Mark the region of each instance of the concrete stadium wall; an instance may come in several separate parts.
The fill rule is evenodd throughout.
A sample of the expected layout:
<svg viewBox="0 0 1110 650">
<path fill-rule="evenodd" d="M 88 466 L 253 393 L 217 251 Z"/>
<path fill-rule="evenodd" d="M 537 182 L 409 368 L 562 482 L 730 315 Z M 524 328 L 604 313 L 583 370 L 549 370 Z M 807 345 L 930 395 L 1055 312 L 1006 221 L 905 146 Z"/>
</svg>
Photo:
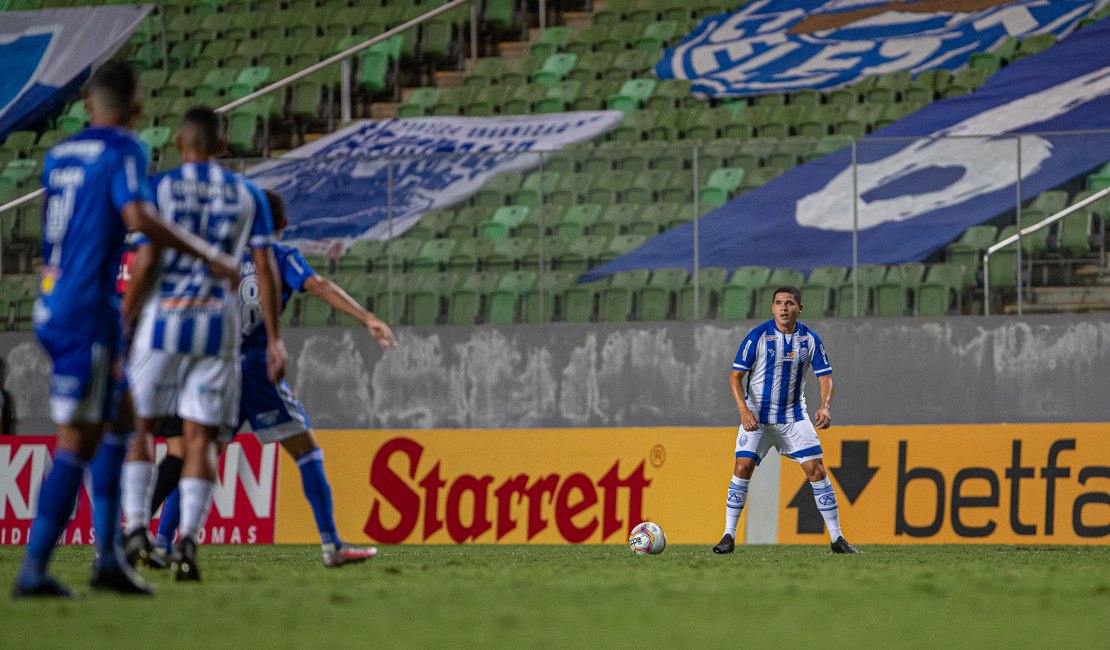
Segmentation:
<svg viewBox="0 0 1110 650">
<path fill-rule="evenodd" d="M 355 329 L 291 329 L 286 334 L 291 360 L 290 382 L 318 429 L 383 428 L 507 428 L 641 426 L 730 426 L 739 421 L 725 381 L 740 339 L 757 321 L 739 323 L 557 324 L 540 326 L 399 328 L 400 349 L 384 354 L 364 331 Z M 1089 422 L 1110 422 L 1107 381 L 1110 364 L 1110 321 L 1098 315 L 982 318 L 826 320 L 810 322 L 828 346 L 835 376 L 834 425 L 903 424 Z M 30 334 L 0 334 L 0 355 L 7 363 L 3 386 L 14 402 L 17 434 L 42 434 L 54 431 L 48 419 L 49 362 Z M 817 382 L 809 376 L 810 408 L 817 401 Z"/>
</svg>

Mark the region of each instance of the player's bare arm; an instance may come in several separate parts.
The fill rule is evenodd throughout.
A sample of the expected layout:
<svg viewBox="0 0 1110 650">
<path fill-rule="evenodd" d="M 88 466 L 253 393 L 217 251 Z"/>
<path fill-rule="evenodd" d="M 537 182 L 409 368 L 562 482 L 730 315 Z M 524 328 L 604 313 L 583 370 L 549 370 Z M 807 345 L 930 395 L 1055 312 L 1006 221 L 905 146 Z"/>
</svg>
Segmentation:
<svg viewBox="0 0 1110 650">
<path fill-rule="evenodd" d="M 158 218 L 156 209 L 153 205 L 143 202 L 134 202 L 126 204 L 122 211 L 122 218 L 128 229 L 140 231 L 156 244 L 178 250 L 205 261 L 210 271 L 215 275 L 231 282 L 233 288 L 238 287 L 239 275 L 239 266 L 232 257 L 213 248 L 202 239 L 171 224 L 167 224 Z"/>
<path fill-rule="evenodd" d="M 281 337 L 279 321 L 281 308 L 280 285 L 276 261 L 272 249 L 268 247 L 252 249 L 251 254 L 259 284 L 260 299 L 263 312 L 263 322 L 267 335 L 267 375 L 271 383 L 277 383 L 284 378 L 287 360 L 287 353 Z"/>
<path fill-rule="evenodd" d="M 821 394 L 821 407 L 815 412 L 814 423 L 817 429 L 827 429 L 831 424 L 831 405 L 833 397 L 833 383 L 831 373 L 818 377 Z"/>
<path fill-rule="evenodd" d="M 748 407 L 744 397 L 744 393 L 743 380 L 746 373 L 743 371 L 734 369 L 730 371 L 729 383 L 731 392 L 738 409 L 741 419 L 741 423 L 745 431 L 756 431 L 759 427 L 758 420 Z"/>
<path fill-rule="evenodd" d="M 138 247 L 131 265 L 131 280 L 124 295 L 121 307 L 123 322 L 130 332 L 137 320 L 143 304 L 153 289 L 158 273 L 157 263 L 161 256 L 163 248 L 159 245 L 151 242 L 147 242 Z"/>
<path fill-rule="evenodd" d="M 332 307 L 357 319 L 364 324 L 370 334 L 378 343 L 382 349 L 394 349 L 397 344 L 393 333 L 389 326 L 375 315 L 364 308 L 340 287 L 333 282 L 319 275 L 314 275 L 304 282 L 304 290 Z"/>
</svg>

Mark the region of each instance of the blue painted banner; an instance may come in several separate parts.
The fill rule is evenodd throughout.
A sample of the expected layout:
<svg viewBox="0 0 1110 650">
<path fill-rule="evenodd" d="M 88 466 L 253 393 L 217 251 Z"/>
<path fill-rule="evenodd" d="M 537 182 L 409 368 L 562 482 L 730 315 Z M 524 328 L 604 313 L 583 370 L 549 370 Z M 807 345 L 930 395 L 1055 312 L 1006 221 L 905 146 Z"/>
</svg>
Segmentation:
<svg viewBox="0 0 1110 650">
<path fill-rule="evenodd" d="M 1005 67 L 973 94 L 936 102 L 858 142 L 858 166 L 853 174 L 850 147 L 795 168 L 700 218 L 700 266 L 734 268 L 745 265 L 808 269 L 823 265 L 851 264 L 853 219 L 858 219 L 860 263 L 896 264 L 923 260 L 970 227 L 1015 210 L 1017 200 L 1018 138 L 1011 134 L 1025 134 L 1020 139 L 1021 196 L 1024 201 L 1083 175 L 1110 158 L 1110 23 L 1104 20 L 1076 32 L 1061 44 Z M 596 279 L 617 271 L 693 266 L 693 224 L 687 224 L 652 239 L 633 252 L 584 274 L 583 280 Z M 854 215 L 853 186 L 860 196 Z"/>
<path fill-rule="evenodd" d="M 457 117 L 423 117 L 358 123 L 291 152 L 281 158 L 248 170 L 248 175 L 262 187 L 278 191 L 287 203 L 290 224 L 282 239 L 304 243 L 308 250 L 316 251 L 362 238 L 385 239 L 398 236 L 417 223 L 425 211 L 451 206 L 467 198 L 495 174 L 540 166 L 542 151 L 555 151 L 570 143 L 591 139 L 618 125 L 623 115 L 616 110 L 493 118 Z"/>
<path fill-rule="evenodd" d="M 56 105 L 75 92 L 94 70 L 107 60 L 121 47 L 151 9 L 153 5 L 66 8 L 27 12 L 0 12 L 0 69 L 4 70 L 0 78 L 0 142 L 9 133 L 40 119 Z"/>
<path fill-rule="evenodd" d="M 808 88 L 827 89 L 849 84 L 868 76 L 904 70 L 915 72 L 934 68 L 955 69 L 968 63 L 973 53 L 989 50 L 1009 37 L 1048 33 L 1064 36 L 1083 18 L 1105 5 L 1108 0 L 1022 0 L 1017 2 L 948 1 L 882 2 L 871 0 L 756 0 L 731 13 L 708 17 L 675 48 L 667 49 L 655 72 L 662 79 L 692 79 L 694 92 L 718 96 L 743 96 Z"/>
</svg>

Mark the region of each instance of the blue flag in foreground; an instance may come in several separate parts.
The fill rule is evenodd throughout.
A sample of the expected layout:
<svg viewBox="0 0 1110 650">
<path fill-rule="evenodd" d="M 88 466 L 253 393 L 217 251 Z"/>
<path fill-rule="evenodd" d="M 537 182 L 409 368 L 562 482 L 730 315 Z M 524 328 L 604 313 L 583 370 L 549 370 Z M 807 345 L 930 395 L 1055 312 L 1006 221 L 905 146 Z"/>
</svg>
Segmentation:
<svg viewBox="0 0 1110 650">
<path fill-rule="evenodd" d="M 290 223 L 282 239 L 305 242 L 310 250 L 326 249 L 332 244 L 362 238 L 384 239 L 398 236 L 417 223 L 424 212 L 452 205 L 470 196 L 494 174 L 531 168 L 540 165 L 542 151 L 555 151 L 570 143 L 591 139 L 618 125 L 622 117 L 620 111 L 598 111 L 496 118 L 428 117 L 371 122 L 360 122 L 247 172 L 260 186 L 280 192 L 287 203 Z"/>
<path fill-rule="evenodd" d="M 0 12 L 0 93 L 0 142 L 9 133 L 42 117 L 43 109 L 73 93 L 97 67 L 107 60 L 120 48 L 150 10 L 152 5 L 89 7 L 54 9 L 30 12 Z"/>
<path fill-rule="evenodd" d="M 1020 0 L 1013 2 L 942 1 L 890 2 L 879 0 L 756 0 L 731 13 L 708 17 L 677 46 L 666 50 L 655 72 L 662 79 L 692 79 L 693 91 L 718 96 L 742 96 L 809 88 L 828 89 L 852 83 L 868 76 L 903 70 L 914 72 L 936 68 L 955 69 L 968 63 L 973 53 L 989 50 L 1010 36 L 1024 38 L 1036 34 L 1066 35 L 1085 17 L 1106 4 L 1107 0 Z"/>
<path fill-rule="evenodd" d="M 1018 138 L 1008 134 L 1027 134 L 1020 138 L 1021 197 L 1024 201 L 1085 173 L 1110 159 L 1110 134 L 1083 133 L 1110 127 L 1110 20 L 1081 29 L 1061 44 L 1007 66 L 971 95 L 940 101 L 858 142 L 858 167 L 853 174 L 850 147 L 803 165 L 743 195 L 700 219 L 700 266 L 734 268 L 745 265 L 809 269 L 821 265 L 850 265 L 853 223 L 858 219 L 860 263 L 894 264 L 923 260 L 969 227 L 1015 209 L 1017 200 Z M 581 279 L 593 280 L 618 271 L 693 266 L 693 224 L 687 224 L 652 239 L 633 252 L 587 272 Z M 858 187 L 859 201 L 853 210 L 853 186 Z"/>
</svg>

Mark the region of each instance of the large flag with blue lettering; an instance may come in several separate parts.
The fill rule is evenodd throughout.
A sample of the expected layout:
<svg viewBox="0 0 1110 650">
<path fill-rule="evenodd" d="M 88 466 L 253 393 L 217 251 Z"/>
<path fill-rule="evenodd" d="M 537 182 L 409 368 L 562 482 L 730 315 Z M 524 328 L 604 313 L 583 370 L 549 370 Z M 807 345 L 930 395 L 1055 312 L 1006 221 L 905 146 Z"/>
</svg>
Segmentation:
<svg viewBox="0 0 1110 650">
<path fill-rule="evenodd" d="M 849 265 L 852 260 L 854 225 L 859 225 L 858 252 L 860 263 L 893 264 L 924 260 L 969 227 L 1016 210 L 1017 203 L 1081 177 L 1110 158 L 1110 22 L 1106 19 L 1078 31 L 1062 43 L 1006 66 L 972 94 L 937 102 L 857 142 L 855 167 L 850 147 L 797 167 L 699 219 L 700 267 L 735 267 L 751 265 L 808 269 L 823 265 Z M 591 280 L 622 270 L 694 266 L 694 224 L 686 224 L 650 240 L 635 251 L 586 273 L 582 279 Z"/>
<path fill-rule="evenodd" d="M 153 5 L 66 8 L 27 12 L 0 12 L 0 102 L 0 142 L 9 133 L 42 118 L 44 114 L 77 90 L 93 71 L 112 56 L 124 43 L 150 10 Z"/>
<path fill-rule="evenodd" d="M 261 186 L 279 192 L 287 203 L 289 224 L 282 239 L 301 242 L 311 251 L 361 238 L 384 239 L 397 236 L 417 223 L 425 211 L 447 207 L 464 200 L 497 173 L 533 168 L 542 165 L 542 152 L 556 151 L 571 143 L 593 138 L 618 125 L 623 115 L 618 111 L 586 111 L 568 113 L 491 118 L 465 117 L 424 117 L 357 123 L 248 171 L 248 175 Z"/>
<path fill-rule="evenodd" d="M 934 68 L 955 69 L 968 63 L 973 53 L 989 50 L 1011 36 L 1024 37 L 1036 34 L 1067 35 L 1082 18 L 1104 6 L 1108 0 L 918 0 L 911 3 L 867 0 L 756 0 L 731 13 L 708 17 L 676 47 L 666 50 L 655 72 L 662 79 L 692 79 L 694 92 L 718 96 L 743 96 L 808 88 L 826 89 L 849 84 L 866 76 L 904 70 L 915 72 Z"/>
</svg>

